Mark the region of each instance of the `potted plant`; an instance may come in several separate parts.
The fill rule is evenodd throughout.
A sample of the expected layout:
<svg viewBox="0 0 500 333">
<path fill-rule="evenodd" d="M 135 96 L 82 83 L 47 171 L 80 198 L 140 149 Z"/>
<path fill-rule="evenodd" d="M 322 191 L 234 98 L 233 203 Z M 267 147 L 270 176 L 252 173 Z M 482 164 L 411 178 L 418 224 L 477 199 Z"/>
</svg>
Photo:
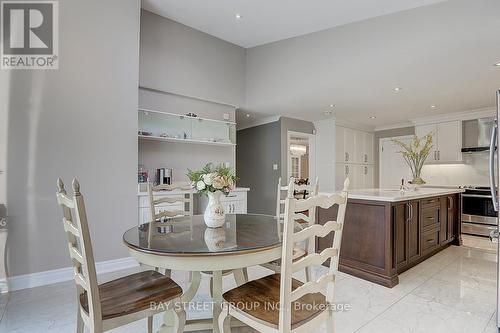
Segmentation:
<svg viewBox="0 0 500 333">
<path fill-rule="evenodd" d="M 202 169 L 197 171 L 188 170 L 187 176 L 198 193 L 207 195 L 209 200 L 204 215 L 205 224 L 209 227 L 214 228 L 221 227 L 225 221 L 225 213 L 224 208 L 220 202 L 221 194 L 228 195 L 231 190 L 235 188 L 236 177 L 233 169 L 221 164 L 215 167 L 214 168 L 211 162 Z"/>
<path fill-rule="evenodd" d="M 396 139 L 392 139 L 392 143 L 393 142 L 398 145 L 403 149 L 399 152 L 402 156 L 410 168 L 412 173 L 412 179 L 409 183 L 416 186 L 425 184 L 425 181 L 421 177 L 421 171 L 424 164 L 433 146 L 433 137 L 431 133 L 430 133 L 419 139 L 419 136 L 414 135 L 412 140 L 408 143 L 405 143 L 400 140 Z"/>
</svg>

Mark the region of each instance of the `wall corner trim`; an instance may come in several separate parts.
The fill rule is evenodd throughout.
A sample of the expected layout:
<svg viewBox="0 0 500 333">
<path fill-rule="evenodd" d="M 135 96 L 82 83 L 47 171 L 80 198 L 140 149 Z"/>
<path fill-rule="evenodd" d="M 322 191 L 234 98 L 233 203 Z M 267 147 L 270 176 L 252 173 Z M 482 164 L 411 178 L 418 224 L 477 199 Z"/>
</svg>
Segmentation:
<svg viewBox="0 0 500 333">
<path fill-rule="evenodd" d="M 8 290 L 2 290 L 2 294 L 8 291 L 13 291 L 31 288 L 53 284 L 72 280 L 74 275 L 72 266 L 58 269 L 41 272 L 10 277 L 8 279 Z M 103 274 L 125 269 L 127 269 L 139 266 L 138 262 L 131 257 L 98 262 L 96 264 L 96 269 L 98 274 Z"/>
</svg>

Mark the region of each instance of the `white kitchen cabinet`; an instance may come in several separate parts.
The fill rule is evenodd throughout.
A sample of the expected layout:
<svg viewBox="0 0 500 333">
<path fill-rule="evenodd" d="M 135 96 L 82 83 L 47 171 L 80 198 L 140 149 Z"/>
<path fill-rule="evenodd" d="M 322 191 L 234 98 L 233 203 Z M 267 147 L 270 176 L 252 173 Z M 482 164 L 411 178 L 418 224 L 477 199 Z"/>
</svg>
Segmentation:
<svg viewBox="0 0 500 333">
<path fill-rule="evenodd" d="M 335 146 L 336 150 L 336 163 L 361 164 L 373 164 L 373 149 L 374 141 L 373 134 L 340 126 L 336 126 L 336 142 Z"/>
<path fill-rule="evenodd" d="M 345 178 L 349 177 L 348 170 L 349 169 L 347 165 L 342 163 L 338 163 L 336 164 L 335 173 L 335 190 L 342 190 L 343 185 Z M 352 188 L 352 186 L 349 187 Z"/>
<path fill-rule="evenodd" d="M 342 190 L 343 185 L 345 178 L 349 178 L 350 182 L 349 189 L 373 188 L 373 165 L 349 164 L 341 163 L 336 164 L 336 190 Z"/>
<path fill-rule="evenodd" d="M 363 150 L 361 158 L 362 158 L 362 162 L 365 164 L 373 164 L 374 162 L 373 149 L 374 151 L 374 136 L 373 134 L 364 132 L 363 135 Z"/>
<path fill-rule="evenodd" d="M 226 214 L 247 214 L 247 193 L 248 189 L 241 188 L 237 188 L 227 196 L 221 195 L 221 203 L 223 206 Z M 199 196 L 199 207 L 200 213 L 203 213 L 208 203 L 208 200 L 206 196 L 202 195 L 203 196 Z"/>
<path fill-rule="evenodd" d="M 238 187 L 227 196 L 221 195 L 221 202 L 227 214 L 247 214 L 247 196 L 248 188 L 240 188 Z M 151 221 L 151 217 L 149 203 L 149 197 L 146 192 L 139 192 L 138 197 L 138 204 L 139 208 L 138 213 L 138 220 L 139 224 L 147 223 Z M 208 198 L 204 195 L 194 194 L 193 199 L 195 209 L 194 214 L 203 214 L 208 203 Z M 171 204 L 167 203 L 163 203 L 155 206 L 156 213 L 164 211 L 184 210 L 183 203 L 177 203 Z M 155 198 L 158 198 L 172 196 L 177 197 L 183 194 L 183 191 L 173 191 L 170 193 L 155 193 Z"/>
<path fill-rule="evenodd" d="M 345 128 L 343 129 L 344 133 L 344 162 L 351 163 L 358 163 L 359 161 L 359 157 L 357 153 L 357 143 L 356 145 L 357 138 L 357 134 L 355 130 L 349 128 Z"/>
<path fill-rule="evenodd" d="M 362 176 L 363 182 L 362 188 L 373 188 L 374 184 L 374 166 L 372 165 L 365 165 L 364 167 L 363 165 Z"/>
<path fill-rule="evenodd" d="M 437 156 L 439 162 L 462 162 L 462 155 L 461 151 L 462 145 L 462 125 L 461 121 L 454 121 L 452 122 L 441 123 L 437 125 L 437 141 L 438 145 Z"/>
<path fill-rule="evenodd" d="M 461 121 L 454 121 L 450 122 L 445 122 L 441 123 L 416 126 L 416 135 L 421 138 L 429 133 L 433 135 L 433 147 L 430 152 L 428 159 L 426 160 L 426 164 L 441 164 L 462 162 L 462 155 L 461 151 L 462 141 L 462 126 Z"/>
<path fill-rule="evenodd" d="M 345 178 L 349 176 L 350 182 L 350 189 L 370 188 L 374 185 L 373 176 L 373 169 L 374 159 L 373 155 L 374 143 L 374 134 L 340 126 L 336 126 L 336 154 L 337 160 L 335 174 L 335 190 L 341 190 Z"/>
<path fill-rule="evenodd" d="M 345 148 L 344 145 L 345 140 L 344 139 L 344 127 L 336 126 L 335 129 L 335 153 L 336 163 L 341 163 L 346 162 Z M 325 134 L 321 134 L 324 135 L 325 137 Z"/>
</svg>

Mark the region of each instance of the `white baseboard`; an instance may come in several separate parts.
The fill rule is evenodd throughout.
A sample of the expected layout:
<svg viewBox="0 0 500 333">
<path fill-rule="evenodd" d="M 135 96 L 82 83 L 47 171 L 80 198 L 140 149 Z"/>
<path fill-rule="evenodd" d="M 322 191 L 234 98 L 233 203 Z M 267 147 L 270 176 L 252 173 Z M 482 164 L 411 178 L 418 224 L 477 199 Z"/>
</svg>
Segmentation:
<svg viewBox="0 0 500 333">
<path fill-rule="evenodd" d="M 13 291 L 37 287 L 72 280 L 74 276 L 73 267 L 68 267 L 59 269 L 58 269 L 30 274 L 15 276 L 8 278 L 8 291 Z M 139 266 L 138 262 L 134 259 L 130 257 L 98 262 L 96 264 L 97 274 L 102 274 Z M 7 290 L 0 289 L 1 292 L 6 292 Z"/>
</svg>

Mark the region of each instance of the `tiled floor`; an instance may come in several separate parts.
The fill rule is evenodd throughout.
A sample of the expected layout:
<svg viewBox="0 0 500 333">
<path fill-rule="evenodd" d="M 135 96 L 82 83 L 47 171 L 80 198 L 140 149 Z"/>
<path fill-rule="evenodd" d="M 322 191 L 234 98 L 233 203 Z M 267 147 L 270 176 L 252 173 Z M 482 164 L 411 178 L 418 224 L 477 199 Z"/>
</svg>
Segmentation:
<svg viewBox="0 0 500 333">
<path fill-rule="evenodd" d="M 452 246 L 401 275 L 399 286 L 389 289 L 339 272 L 336 294 L 336 301 L 351 305 L 349 311 L 336 313 L 336 332 L 426 332 L 465 332 L 470 333 L 497 332 L 495 319 L 496 293 L 496 253 L 491 249 Z M 62 333 L 75 332 L 75 289 L 72 281 L 48 286 L 13 292 L 8 297 L 0 295 L 0 332 L 58 332 Z M 117 333 L 134 332 L 146 332 L 146 321 L 141 321 L 113 331 Z M 208 300 L 208 279 L 204 279 L 198 300 Z M 250 269 L 250 277 L 254 278 L 267 274 L 265 269 L 254 267 Z M 187 275 L 174 271 L 174 277 L 182 286 L 186 286 Z M 188 318 L 201 318 L 209 314 L 201 312 L 190 312 Z M 119 272 L 104 276 L 103 280 L 111 279 L 118 275 L 131 272 Z M 230 278 L 225 278 L 225 287 L 229 288 L 234 284 Z M 155 328 L 159 325 L 162 318 L 158 315 L 155 319 Z"/>
</svg>

